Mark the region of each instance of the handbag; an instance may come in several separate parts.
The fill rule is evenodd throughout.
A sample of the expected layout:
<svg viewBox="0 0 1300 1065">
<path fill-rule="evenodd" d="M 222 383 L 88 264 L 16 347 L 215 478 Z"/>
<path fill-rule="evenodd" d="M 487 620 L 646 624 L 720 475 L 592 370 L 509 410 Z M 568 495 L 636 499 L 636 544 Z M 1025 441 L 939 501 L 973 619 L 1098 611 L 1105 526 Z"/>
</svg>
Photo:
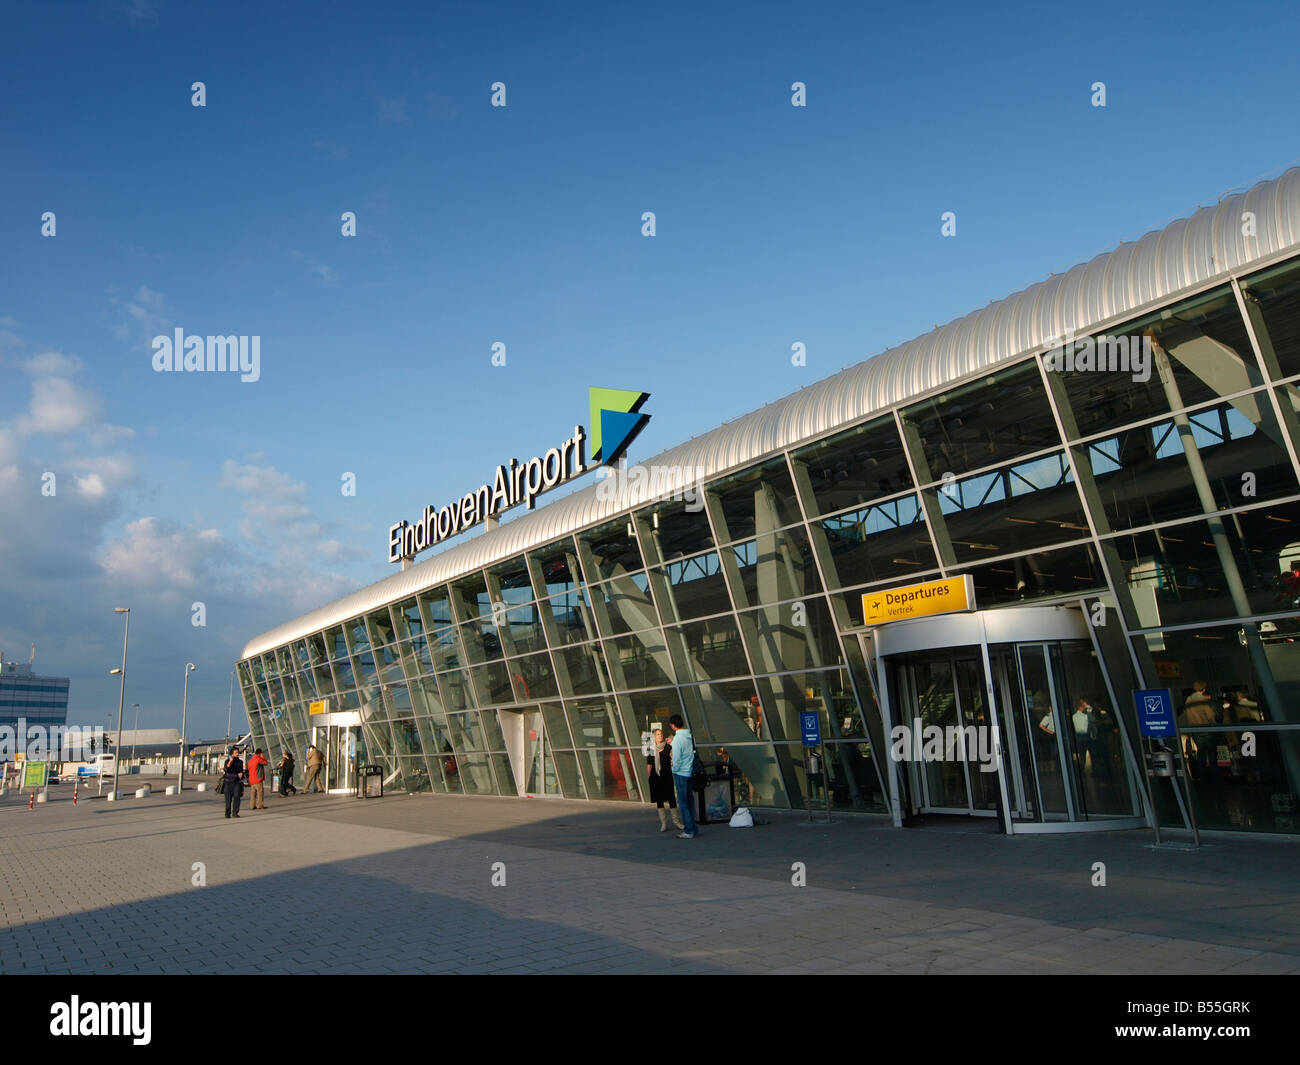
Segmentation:
<svg viewBox="0 0 1300 1065">
<path fill-rule="evenodd" d="M 693 786 L 701 786 L 707 782 L 707 771 L 697 750 L 694 755 L 690 779 Z"/>
<path fill-rule="evenodd" d="M 224 773 L 218 782 L 215 790 L 219 794 L 225 794 L 225 780 Z"/>
</svg>

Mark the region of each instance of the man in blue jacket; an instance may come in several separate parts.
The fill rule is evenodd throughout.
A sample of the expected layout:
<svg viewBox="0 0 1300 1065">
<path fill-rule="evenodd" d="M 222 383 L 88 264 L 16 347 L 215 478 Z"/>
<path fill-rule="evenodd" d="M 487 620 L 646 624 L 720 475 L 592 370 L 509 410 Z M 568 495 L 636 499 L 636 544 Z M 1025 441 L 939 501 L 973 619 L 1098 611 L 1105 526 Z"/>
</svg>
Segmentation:
<svg viewBox="0 0 1300 1065">
<path fill-rule="evenodd" d="M 692 733 L 685 726 L 684 720 L 680 714 L 673 714 L 668 721 L 673 733 L 671 765 L 678 806 L 684 822 L 684 830 L 677 835 L 678 839 L 693 839 L 697 833 L 692 801 L 691 780 L 695 751 Z"/>
</svg>

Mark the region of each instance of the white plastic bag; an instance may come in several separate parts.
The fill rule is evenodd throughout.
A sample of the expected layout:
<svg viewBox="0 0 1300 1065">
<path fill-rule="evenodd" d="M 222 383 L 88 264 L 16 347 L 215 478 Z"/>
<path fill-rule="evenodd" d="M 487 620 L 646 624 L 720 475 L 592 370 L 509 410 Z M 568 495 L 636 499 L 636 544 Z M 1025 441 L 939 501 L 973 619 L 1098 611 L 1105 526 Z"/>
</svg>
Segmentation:
<svg viewBox="0 0 1300 1065">
<path fill-rule="evenodd" d="M 739 807 L 732 816 L 729 823 L 731 827 L 753 827 L 753 819 L 749 809 L 744 807 Z"/>
</svg>

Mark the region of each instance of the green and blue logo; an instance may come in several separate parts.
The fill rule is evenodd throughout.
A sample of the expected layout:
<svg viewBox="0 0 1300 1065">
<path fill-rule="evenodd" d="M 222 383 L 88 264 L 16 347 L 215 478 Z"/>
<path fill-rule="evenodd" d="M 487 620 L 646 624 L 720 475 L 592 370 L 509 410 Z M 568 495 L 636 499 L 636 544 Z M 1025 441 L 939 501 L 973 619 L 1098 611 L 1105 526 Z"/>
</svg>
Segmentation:
<svg viewBox="0 0 1300 1065">
<path fill-rule="evenodd" d="M 617 462 L 649 421 L 650 415 L 640 413 L 640 409 L 649 397 L 649 393 L 632 390 L 593 387 L 589 389 L 590 431 L 591 458 L 593 462 L 607 465 Z"/>
</svg>

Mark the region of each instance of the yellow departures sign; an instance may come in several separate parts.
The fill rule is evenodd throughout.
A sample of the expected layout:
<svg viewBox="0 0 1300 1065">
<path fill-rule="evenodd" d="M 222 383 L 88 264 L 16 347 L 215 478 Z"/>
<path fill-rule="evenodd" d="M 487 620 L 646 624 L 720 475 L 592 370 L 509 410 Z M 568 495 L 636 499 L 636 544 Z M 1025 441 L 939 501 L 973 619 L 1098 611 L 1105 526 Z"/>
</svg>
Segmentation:
<svg viewBox="0 0 1300 1065">
<path fill-rule="evenodd" d="M 970 574 L 956 577 L 863 594 L 862 599 L 864 624 L 870 625 L 931 615 L 971 610 L 975 608 L 973 581 Z"/>
</svg>

